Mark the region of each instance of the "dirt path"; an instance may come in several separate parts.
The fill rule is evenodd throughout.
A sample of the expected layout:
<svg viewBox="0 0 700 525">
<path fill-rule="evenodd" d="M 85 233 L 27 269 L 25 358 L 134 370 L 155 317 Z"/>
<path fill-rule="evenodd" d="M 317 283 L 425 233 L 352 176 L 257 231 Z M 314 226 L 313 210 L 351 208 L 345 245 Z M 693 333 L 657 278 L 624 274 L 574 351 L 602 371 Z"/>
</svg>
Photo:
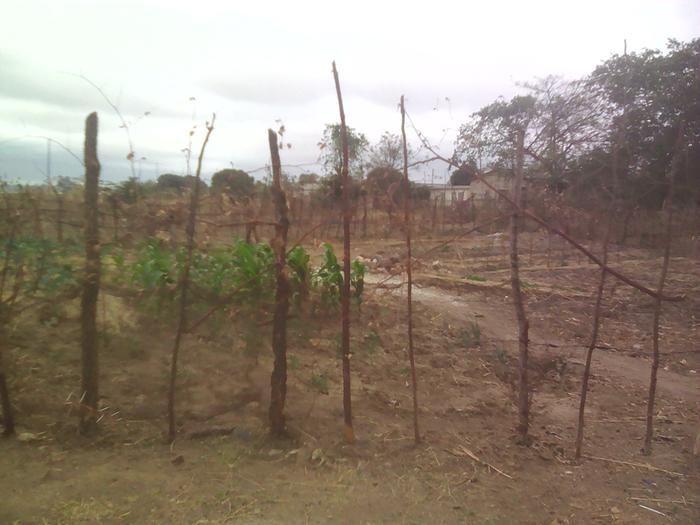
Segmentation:
<svg viewBox="0 0 700 525">
<path fill-rule="evenodd" d="M 413 298 L 448 318 L 462 323 L 477 320 L 486 337 L 503 341 L 512 342 L 513 350 L 516 342 L 517 326 L 513 308 L 505 307 L 505 303 L 493 304 L 484 295 L 475 293 L 462 293 L 458 291 L 430 286 L 414 286 Z M 651 366 L 647 360 L 619 353 L 613 350 L 598 349 L 594 352 L 593 363 L 593 372 L 613 379 L 621 379 L 627 381 L 640 388 L 647 388 Z M 690 377 L 660 368 L 658 372 L 658 391 L 693 404 L 700 404 L 700 380 L 696 377 Z M 531 353 L 544 352 L 546 348 L 554 348 L 558 354 L 566 357 L 571 364 L 583 364 L 586 348 L 563 341 L 549 335 L 542 327 L 535 324 L 529 329 L 532 344 Z M 401 282 L 400 278 L 394 277 L 388 279 L 375 275 L 369 275 L 367 281 L 372 284 L 382 282 L 387 285 L 395 285 Z M 405 288 L 395 288 L 390 292 L 405 297 Z"/>
</svg>

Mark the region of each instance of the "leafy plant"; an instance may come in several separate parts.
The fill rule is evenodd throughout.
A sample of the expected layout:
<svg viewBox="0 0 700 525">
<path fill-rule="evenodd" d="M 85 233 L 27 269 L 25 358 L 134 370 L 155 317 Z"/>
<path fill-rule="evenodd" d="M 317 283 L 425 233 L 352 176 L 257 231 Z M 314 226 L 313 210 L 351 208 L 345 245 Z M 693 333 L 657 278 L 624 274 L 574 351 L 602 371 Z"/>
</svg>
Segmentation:
<svg viewBox="0 0 700 525">
<path fill-rule="evenodd" d="M 358 305 L 362 303 L 362 296 L 364 289 L 364 279 L 366 272 L 366 266 L 359 261 L 356 260 L 351 263 L 351 285 L 353 289 L 353 298 L 357 301 Z"/>
<path fill-rule="evenodd" d="M 324 243 L 324 253 L 321 265 L 313 273 L 313 277 L 312 281 L 315 287 L 320 291 L 322 304 L 336 307 L 340 301 L 341 291 L 344 280 L 342 269 L 335 254 L 332 246 L 328 243 Z M 352 289 L 352 295 L 359 305 L 362 301 L 362 297 L 364 289 L 364 279 L 366 272 L 366 266 L 362 263 L 358 261 L 353 261 L 351 265 L 351 272 L 350 281 Z"/>
<path fill-rule="evenodd" d="M 321 302 L 326 305 L 337 306 L 340 300 L 340 295 L 343 284 L 343 274 L 332 246 L 328 243 L 323 243 L 324 251 L 321 265 L 317 268 L 313 274 L 313 284 L 320 290 L 321 298 Z"/>
<path fill-rule="evenodd" d="M 275 275 L 274 269 L 275 259 L 269 243 L 250 244 L 240 239 L 231 246 L 194 251 L 190 269 L 190 284 L 193 291 L 191 300 L 194 307 L 198 303 L 203 306 L 214 299 L 227 298 L 227 304 L 235 305 L 242 314 L 258 324 L 261 311 L 267 312 L 274 303 Z M 158 239 L 150 239 L 139 245 L 131 254 L 118 247 L 113 247 L 103 254 L 112 270 L 110 274 L 116 283 L 134 287 L 140 292 L 144 300 L 140 304 L 147 307 L 155 304 L 159 313 L 166 300 L 172 302 L 177 292 L 176 285 L 183 270 L 186 256 L 184 248 L 173 248 Z M 287 259 L 292 299 L 298 307 L 309 296 L 311 286 L 318 292 L 324 305 L 335 307 L 339 304 L 343 278 L 342 269 L 330 244 L 324 244 L 324 258 L 318 268 L 312 269 L 308 252 L 300 245 L 289 252 Z M 361 304 L 366 267 L 357 261 L 352 264 L 351 283 L 354 300 Z"/>
<path fill-rule="evenodd" d="M 77 253 L 73 244 L 61 244 L 45 239 L 30 237 L 24 237 L 0 244 L 0 260 L 7 260 L 5 292 L 10 290 L 16 301 L 29 297 L 51 299 L 68 289 L 77 285 L 77 279 L 71 260 Z"/>
<path fill-rule="evenodd" d="M 290 270 L 289 279 L 294 301 L 297 305 L 308 297 L 311 272 L 310 263 L 310 257 L 307 251 L 301 246 L 297 246 L 291 250 L 287 256 L 287 265 Z"/>
<path fill-rule="evenodd" d="M 177 276 L 175 267 L 174 254 L 163 246 L 161 242 L 155 239 L 149 239 L 136 253 L 136 257 L 130 265 L 128 269 L 131 284 L 146 292 L 162 292 L 166 291 L 167 287 L 177 282 Z"/>
<path fill-rule="evenodd" d="M 257 303 L 266 299 L 271 300 L 274 288 L 274 255 L 271 248 L 268 244 L 249 244 L 242 240 L 233 246 L 231 253 L 232 257 L 231 263 L 234 269 L 234 286 L 237 290 L 236 296 Z"/>
</svg>

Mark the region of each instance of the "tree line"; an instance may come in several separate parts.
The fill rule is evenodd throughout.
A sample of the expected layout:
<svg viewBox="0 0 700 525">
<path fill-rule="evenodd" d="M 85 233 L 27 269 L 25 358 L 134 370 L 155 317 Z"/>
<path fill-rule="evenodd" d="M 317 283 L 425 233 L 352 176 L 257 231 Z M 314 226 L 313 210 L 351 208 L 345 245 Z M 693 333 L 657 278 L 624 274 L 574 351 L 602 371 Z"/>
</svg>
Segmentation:
<svg viewBox="0 0 700 525">
<path fill-rule="evenodd" d="M 569 81 L 553 75 L 520 85 L 524 92 L 508 100 L 501 97 L 473 113 L 459 129 L 453 160 L 455 164 L 478 170 L 497 169 L 512 173 L 517 159 L 514 136 L 523 132 L 524 177 L 539 181 L 550 190 L 572 196 L 580 202 L 616 202 L 629 208 L 660 209 L 670 188 L 666 176 L 672 162 L 680 129 L 684 128 L 684 157 L 675 182 L 674 202 L 678 205 L 700 204 L 700 78 L 697 74 L 697 65 L 700 61 L 700 38 L 686 43 L 669 39 L 666 51 L 650 50 L 614 55 L 583 78 Z M 615 159 L 617 184 L 613 184 L 613 158 Z"/>
</svg>

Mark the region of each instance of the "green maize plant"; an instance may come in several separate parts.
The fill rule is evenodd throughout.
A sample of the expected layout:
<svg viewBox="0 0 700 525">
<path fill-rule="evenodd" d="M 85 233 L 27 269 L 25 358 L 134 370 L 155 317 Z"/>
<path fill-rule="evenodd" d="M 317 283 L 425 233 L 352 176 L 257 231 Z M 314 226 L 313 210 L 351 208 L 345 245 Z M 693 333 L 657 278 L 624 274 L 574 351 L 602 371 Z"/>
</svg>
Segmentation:
<svg viewBox="0 0 700 525">
<path fill-rule="evenodd" d="M 328 243 L 324 243 L 324 253 L 321 265 L 313 272 L 312 282 L 315 288 L 319 291 L 321 303 L 325 306 L 337 307 L 340 302 L 340 296 L 344 279 L 341 267 L 335 254 L 332 246 Z M 364 289 L 364 279 L 366 271 L 365 265 L 358 261 L 354 261 L 351 265 L 351 286 L 353 290 L 353 297 L 359 306 L 362 301 L 362 296 Z"/>
<path fill-rule="evenodd" d="M 289 269 L 289 281 L 292 292 L 292 301 L 298 307 L 307 299 L 309 292 L 310 279 L 311 275 L 310 261 L 310 257 L 307 251 L 301 246 L 296 246 L 287 254 L 287 265 Z"/>
<path fill-rule="evenodd" d="M 324 252 L 322 262 L 320 266 L 313 272 L 312 282 L 315 288 L 319 290 L 321 303 L 325 306 L 337 307 L 340 301 L 340 296 L 343 283 L 342 269 L 338 262 L 332 246 L 328 243 L 323 243 Z"/>
</svg>

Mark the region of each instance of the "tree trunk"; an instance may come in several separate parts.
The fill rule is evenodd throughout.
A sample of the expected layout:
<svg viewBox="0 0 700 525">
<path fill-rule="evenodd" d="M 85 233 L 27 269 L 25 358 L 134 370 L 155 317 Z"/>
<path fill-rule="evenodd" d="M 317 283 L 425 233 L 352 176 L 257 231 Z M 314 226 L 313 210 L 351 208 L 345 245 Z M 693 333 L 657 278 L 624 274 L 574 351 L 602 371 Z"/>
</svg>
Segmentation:
<svg viewBox="0 0 700 525">
<path fill-rule="evenodd" d="M 408 350 L 411 373 L 413 401 L 414 440 L 417 445 L 421 440 L 419 431 L 418 412 L 417 381 L 414 353 L 413 338 L 412 295 L 412 254 L 411 231 L 412 227 L 411 212 L 411 204 L 410 185 L 408 175 L 408 158 L 405 128 L 405 115 L 404 96 L 402 95 L 400 101 L 401 114 L 402 118 L 401 125 L 403 156 L 404 207 L 404 218 L 407 253 L 407 261 L 406 265 L 407 277 Z"/>
<path fill-rule="evenodd" d="M 272 184 L 272 195 L 276 211 L 275 237 L 272 243 L 276 258 L 276 275 L 277 285 L 273 323 L 272 344 L 274 356 L 274 363 L 271 378 L 271 400 L 269 409 L 270 427 L 272 436 L 281 437 L 286 433 L 284 412 L 287 384 L 287 320 L 289 305 L 289 286 L 286 267 L 286 254 L 289 223 L 286 196 L 281 186 L 281 165 L 276 133 L 269 128 L 268 133 L 270 151 L 272 160 L 273 179 Z"/>
<path fill-rule="evenodd" d="M 189 285 L 189 277 L 194 246 L 196 216 L 199 199 L 201 172 L 202 163 L 206 146 L 213 130 L 216 116 L 214 113 L 211 124 L 207 123 L 207 132 L 200 151 L 194 185 L 191 196 L 188 220 L 186 228 L 187 244 L 187 252 L 183 271 L 179 285 L 180 291 L 179 316 L 178 324 L 171 359 L 171 365 L 168 395 L 168 438 L 170 443 L 174 442 L 176 434 L 175 407 L 175 396 L 178 360 L 181 341 L 186 329 L 187 317 L 187 300 Z"/>
<path fill-rule="evenodd" d="M 518 429 L 521 439 L 525 444 L 528 440 L 529 418 L 529 398 L 528 363 L 529 325 L 524 307 L 519 272 L 518 238 L 520 225 L 520 215 L 517 208 L 514 208 L 510 222 L 510 252 L 511 286 L 518 325 L 519 356 L 518 367 L 519 386 L 518 403 L 519 420 Z M 517 137 L 516 166 L 513 190 L 513 200 L 519 209 L 521 203 L 523 176 L 524 148 L 524 131 L 519 131 Z"/>
<path fill-rule="evenodd" d="M 99 207 L 98 203 L 100 166 L 97 155 L 98 114 L 93 112 L 86 119 L 84 152 L 85 176 L 84 201 L 85 205 L 85 272 L 81 302 L 82 372 L 80 407 L 80 432 L 85 435 L 94 432 L 97 428 L 97 420 L 99 396 L 98 338 L 97 329 L 97 305 L 100 282 Z"/>
<path fill-rule="evenodd" d="M 344 250 L 343 271 L 344 279 L 341 297 L 342 332 L 343 401 L 344 413 L 344 430 L 345 438 L 348 443 L 354 443 L 355 439 L 352 418 L 351 380 L 350 371 L 350 281 L 351 276 L 350 259 L 350 218 L 349 185 L 350 181 L 348 169 L 349 157 L 349 151 L 344 109 L 338 74 L 335 63 L 333 61 L 333 72 L 341 121 L 340 134 L 342 149 L 342 202 L 343 224 L 343 246 Z"/>
</svg>

